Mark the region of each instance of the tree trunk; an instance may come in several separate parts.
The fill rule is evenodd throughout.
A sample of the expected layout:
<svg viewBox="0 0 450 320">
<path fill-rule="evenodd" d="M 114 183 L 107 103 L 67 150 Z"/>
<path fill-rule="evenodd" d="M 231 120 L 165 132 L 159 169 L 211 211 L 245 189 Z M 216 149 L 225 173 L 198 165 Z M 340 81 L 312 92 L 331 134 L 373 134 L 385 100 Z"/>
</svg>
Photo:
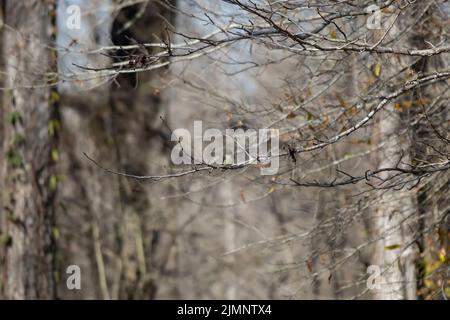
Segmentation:
<svg viewBox="0 0 450 320">
<path fill-rule="evenodd" d="M 373 293 L 376 299 L 390 300 L 409 299 L 415 299 L 416 295 L 415 282 L 415 268 L 414 264 L 415 254 L 411 246 L 406 247 L 410 243 L 413 233 L 413 223 L 415 223 L 416 208 L 410 190 L 389 191 L 382 191 L 378 199 L 379 204 L 375 210 L 373 230 L 377 239 L 375 250 L 375 264 L 381 268 L 381 275 L 379 281 L 381 288 Z M 397 136 L 400 126 L 399 118 L 386 113 L 380 123 L 380 139 L 386 142 L 386 148 L 378 168 L 386 168 L 395 167 L 400 159 L 402 149 L 406 152 L 410 147 L 409 143 L 403 136 Z M 408 162 L 405 156 L 402 161 Z M 382 179 L 388 178 L 385 174 Z"/>
<path fill-rule="evenodd" d="M 57 177 L 55 173 L 55 163 L 59 159 L 56 147 L 57 131 L 56 103 L 58 98 L 57 92 L 46 84 L 56 81 L 56 53 L 47 47 L 55 37 L 55 19 L 56 7 L 55 2 L 38 0 L 20 1 L 11 0 L 3 2 L 5 21 L 9 28 L 3 30 L 3 41 L 2 55 L 7 77 L 4 81 L 5 90 L 3 98 L 2 117 L 4 131 L 1 161 L 2 178 L 1 182 L 2 203 L 2 229 L 5 247 L 2 268 L 3 296 L 10 299 L 50 299 L 56 296 L 54 267 L 55 245 L 53 234 L 54 228 L 54 205 Z"/>
</svg>

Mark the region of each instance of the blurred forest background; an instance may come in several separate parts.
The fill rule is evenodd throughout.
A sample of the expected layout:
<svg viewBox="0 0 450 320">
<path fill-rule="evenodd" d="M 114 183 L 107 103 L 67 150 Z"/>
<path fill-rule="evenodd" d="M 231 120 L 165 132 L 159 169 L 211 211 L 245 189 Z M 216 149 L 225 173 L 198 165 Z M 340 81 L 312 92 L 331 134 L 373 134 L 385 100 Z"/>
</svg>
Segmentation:
<svg viewBox="0 0 450 320">
<path fill-rule="evenodd" d="M 0 297 L 15 299 L 445 299 L 450 298 L 450 110 L 450 3 L 445 0 L 335 1 L 267 0 L 0 0 Z M 170 156 L 175 143 L 170 136 L 176 127 L 192 130 L 195 119 L 203 121 L 203 128 L 279 129 L 280 137 L 280 172 L 271 176 L 260 175 L 260 163 L 174 166 Z M 81 290 L 70 290 L 66 284 L 70 264 L 81 267 Z"/>
</svg>

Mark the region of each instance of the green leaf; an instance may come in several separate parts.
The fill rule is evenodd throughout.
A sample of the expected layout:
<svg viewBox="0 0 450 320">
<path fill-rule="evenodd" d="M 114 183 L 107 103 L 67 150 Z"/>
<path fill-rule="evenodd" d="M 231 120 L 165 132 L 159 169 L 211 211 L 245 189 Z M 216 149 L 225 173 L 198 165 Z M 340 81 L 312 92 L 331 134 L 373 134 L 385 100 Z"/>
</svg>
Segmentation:
<svg viewBox="0 0 450 320">
<path fill-rule="evenodd" d="M 15 168 L 19 168 L 22 167 L 23 164 L 21 155 L 16 151 L 12 150 L 9 150 L 7 153 L 7 161 L 11 167 Z"/>
<path fill-rule="evenodd" d="M 53 227 L 52 231 L 54 239 L 56 239 L 56 240 L 60 238 L 60 232 L 58 228 L 54 227 Z"/>
<path fill-rule="evenodd" d="M 7 118 L 9 123 L 12 123 L 10 124 L 14 125 L 20 121 L 21 117 L 20 113 L 16 111 L 9 113 Z"/>
<path fill-rule="evenodd" d="M 50 105 L 52 105 L 60 101 L 60 97 L 58 93 L 59 92 L 53 91 L 51 91 L 49 97 L 49 99 L 48 100 Z"/>
<path fill-rule="evenodd" d="M 387 250 L 395 250 L 401 248 L 401 245 L 397 244 L 392 244 L 394 245 L 389 245 L 384 247 L 386 251 Z"/>
<path fill-rule="evenodd" d="M 58 120 L 50 120 L 48 123 L 48 132 L 51 137 L 55 136 L 55 135 L 59 129 L 60 125 Z"/>
<path fill-rule="evenodd" d="M 372 71 L 373 75 L 377 78 L 379 78 L 381 71 L 381 65 L 379 63 L 372 65 Z"/>
<path fill-rule="evenodd" d="M 25 142 L 25 138 L 24 136 L 20 134 L 16 134 L 14 137 L 13 142 L 14 147 L 18 147 L 22 146 Z"/>
<path fill-rule="evenodd" d="M 59 180 L 57 176 L 55 175 L 51 175 L 49 183 L 49 186 L 51 191 L 55 191 L 57 189 L 58 181 Z"/>
<path fill-rule="evenodd" d="M 13 240 L 11 235 L 7 234 L 0 234 L 0 246 L 4 247 L 8 247 L 11 246 Z"/>
<path fill-rule="evenodd" d="M 57 149 L 53 148 L 51 151 L 51 157 L 54 162 L 58 162 L 59 160 L 59 153 Z"/>
</svg>

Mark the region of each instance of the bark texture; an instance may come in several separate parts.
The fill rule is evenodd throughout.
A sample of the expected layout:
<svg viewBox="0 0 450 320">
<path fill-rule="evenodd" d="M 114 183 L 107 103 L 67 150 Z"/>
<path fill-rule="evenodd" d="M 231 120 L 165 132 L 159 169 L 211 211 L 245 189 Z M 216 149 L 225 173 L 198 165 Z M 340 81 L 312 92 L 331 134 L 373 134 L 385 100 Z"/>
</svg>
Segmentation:
<svg viewBox="0 0 450 320">
<path fill-rule="evenodd" d="M 52 82 L 55 69 L 54 59 L 55 55 L 47 46 L 54 35 L 55 29 L 51 27 L 54 22 L 55 6 L 54 2 L 37 0 L 25 1 L 10 1 L 3 2 L 5 22 L 11 29 L 3 29 L 3 42 L 9 45 L 1 47 L 7 76 L 4 81 L 5 90 L 2 103 L 3 139 L 1 162 L 2 178 L 0 187 L 3 203 L 1 211 L 4 252 L 2 271 L 4 297 L 12 299 L 49 299 L 55 297 L 54 250 L 53 224 L 54 218 L 54 202 L 56 191 L 55 165 L 57 158 L 56 139 L 57 133 L 53 130 L 49 130 L 49 124 L 54 121 L 56 92 L 45 84 Z"/>
</svg>

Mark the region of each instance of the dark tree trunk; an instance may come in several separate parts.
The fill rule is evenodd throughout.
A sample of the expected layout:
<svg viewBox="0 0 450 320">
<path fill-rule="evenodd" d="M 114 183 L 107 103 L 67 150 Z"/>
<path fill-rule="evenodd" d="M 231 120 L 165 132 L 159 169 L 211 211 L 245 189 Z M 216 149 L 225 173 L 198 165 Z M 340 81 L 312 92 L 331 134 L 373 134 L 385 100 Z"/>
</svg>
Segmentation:
<svg viewBox="0 0 450 320">
<path fill-rule="evenodd" d="M 110 91 L 110 110 L 112 134 L 117 164 L 125 172 L 151 172 L 168 161 L 166 156 L 169 138 L 169 134 L 159 116 L 168 116 L 164 109 L 164 102 L 160 94 L 161 81 L 158 77 L 164 78 L 164 70 L 156 72 L 149 72 L 137 74 L 124 74 L 115 78 L 121 87 L 113 86 Z M 168 246 L 161 244 L 160 231 L 146 231 L 153 228 L 145 222 L 153 219 L 158 213 L 157 205 L 149 200 L 148 194 L 156 194 L 161 187 L 153 186 L 139 186 L 131 184 L 129 180 L 119 179 L 119 191 L 123 221 L 121 233 L 122 242 L 119 250 L 124 262 L 120 298 L 138 298 L 155 299 L 158 293 L 158 281 L 149 275 L 159 271 L 164 267 L 155 257 L 157 251 L 165 251 Z M 168 42 L 167 35 L 173 18 L 171 11 L 157 3 L 149 2 L 128 7 L 120 11 L 113 24 L 111 32 L 111 37 L 115 45 L 127 45 L 138 43 L 158 42 L 162 39 Z M 145 48 L 134 52 L 137 56 L 150 54 Z M 152 249 L 146 245 L 151 242 Z M 131 58 L 125 55 L 125 59 Z"/>
<path fill-rule="evenodd" d="M 1 164 L 1 184 L 2 206 L 1 210 L 3 247 L 4 246 L 2 270 L 3 296 L 12 299 L 50 299 L 56 297 L 54 263 L 55 259 L 54 222 L 54 208 L 57 179 L 55 172 L 55 165 L 58 159 L 56 144 L 57 138 L 57 128 L 56 105 L 58 98 L 57 91 L 47 84 L 56 82 L 56 53 L 47 47 L 55 38 L 56 2 L 36 0 L 20 1 L 3 1 L 5 22 L 10 28 L 3 30 L 2 62 L 7 74 L 2 85 L 7 88 L 3 93 L 2 114 L 3 130 Z"/>
</svg>

